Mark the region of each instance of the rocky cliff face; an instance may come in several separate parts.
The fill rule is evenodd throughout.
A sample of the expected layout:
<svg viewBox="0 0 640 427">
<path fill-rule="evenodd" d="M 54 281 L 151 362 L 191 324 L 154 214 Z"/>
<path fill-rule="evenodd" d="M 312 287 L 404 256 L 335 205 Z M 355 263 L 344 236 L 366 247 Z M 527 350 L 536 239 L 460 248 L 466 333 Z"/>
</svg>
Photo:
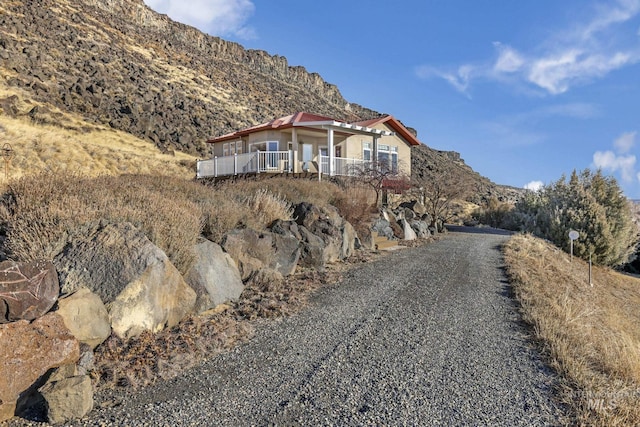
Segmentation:
<svg viewBox="0 0 640 427">
<path fill-rule="evenodd" d="M 193 153 L 202 153 L 207 138 L 297 111 L 308 111 L 345 119 L 377 117 L 378 113 L 347 102 L 336 87 L 326 82 L 317 73 L 309 73 L 302 67 L 290 67 L 285 57 L 268 55 L 265 51 L 246 50 L 241 45 L 203 34 L 194 28 L 177 23 L 151 10 L 140 0 L 42 0 L 12 1 L 0 4 L 0 73 L 6 84 L 30 91 L 35 99 L 84 116 L 88 121 L 106 124 L 152 141 L 165 150 L 177 149 Z M 5 114 L 11 114 L 10 108 L 5 108 Z"/>
</svg>

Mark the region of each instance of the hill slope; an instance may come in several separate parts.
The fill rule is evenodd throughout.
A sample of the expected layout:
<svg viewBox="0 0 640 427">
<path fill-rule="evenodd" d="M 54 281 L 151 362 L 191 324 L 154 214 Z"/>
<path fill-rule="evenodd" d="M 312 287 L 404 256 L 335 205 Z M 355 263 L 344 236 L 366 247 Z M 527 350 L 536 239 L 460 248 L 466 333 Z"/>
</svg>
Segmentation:
<svg viewBox="0 0 640 427">
<path fill-rule="evenodd" d="M 70 143 L 67 151 L 58 148 L 56 158 L 33 154 L 32 140 L 44 130 L 2 132 L 2 128 L 13 128 L 16 124 L 6 120 L 24 118 L 18 128 L 28 125 L 61 127 L 65 129 L 56 139 L 61 147 L 68 139 L 67 130 L 75 134 L 74 141 L 87 141 L 86 132 L 99 132 L 94 141 L 102 138 L 101 133 L 110 129 L 129 133 L 135 137 L 128 147 L 148 142 L 165 153 L 180 152 L 203 156 L 208 152 L 203 141 L 209 138 L 297 111 L 307 111 L 346 120 L 366 119 L 379 116 L 378 112 L 347 102 L 336 86 L 325 82 L 320 75 L 289 65 L 286 58 L 261 51 L 244 49 L 241 45 L 204 34 L 196 29 L 176 22 L 151 10 L 140 0 L 5 0 L 0 5 L 0 120 L 0 143 L 22 141 L 23 162 L 14 162 L 14 168 L 33 170 L 32 165 L 51 167 L 51 162 L 60 165 L 75 152 L 88 151 Z M 500 188 L 465 165 L 458 155 L 436 151 L 425 146 L 417 148 L 412 168 L 419 179 L 428 179 L 432 173 L 445 169 L 452 169 L 473 181 L 479 195 L 476 202 L 489 198 L 510 199 Z M 76 161 L 85 171 L 114 173 L 135 170 L 135 161 L 124 168 L 117 165 L 121 158 L 102 168 L 88 165 L 89 160 Z M 112 149 L 105 157 L 111 157 L 116 147 L 107 142 Z M 46 134 L 54 134 L 54 128 L 46 128 Z M 145 162 L 143 154 L 138 161 Z"/>
<path fill-rule="evenodd" d="M 177 23 L 151 10 L 140 0 L 43 0 L 23 1 L 9 0 L 0 4 L 0 73 L 7 85 L 29 90 L 37 101 L 48 103 L 61 109 L 83 115 L 88 121 L 107 125 L 153 141 L 158 147 L 194 153 L 204 153 L 204 142 L 207 138 L 295 111 L 307 111 L 348 119 L 377 117 L 377 113 L 346 102 L 336 87 L 327 83 L 317 74 L 309 73 L 302 67 L 289 67 L 285 57 L 270 55 L 263 51 L 245 50 L 241 45 L 203 34 L 194 28 Z M 6 101 L 1 104 L 5 114 L 14 113 L 11 103 Z"/>
</svg>

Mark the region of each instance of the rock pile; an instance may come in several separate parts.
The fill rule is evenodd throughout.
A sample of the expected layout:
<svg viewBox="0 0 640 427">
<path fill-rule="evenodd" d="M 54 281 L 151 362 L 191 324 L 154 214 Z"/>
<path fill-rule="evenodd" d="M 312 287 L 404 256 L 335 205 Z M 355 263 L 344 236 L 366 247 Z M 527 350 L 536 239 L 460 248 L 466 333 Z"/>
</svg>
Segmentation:
<svg viewBox="0 0 640 427">
<path fill-rule="evenodd" d="M 86 233 L 69 237 L 67 243 L 53 261 L 22 264 L 9 261 L 0 264 L 0 356 L 5 363 L 0 368 L 0 421 L 18 415 L 41 413 L 51 422 L 57 423 L 84 416 L 93 406 L 91 382 L 88 373 L 92 366 L 93 350 L 112 334 L 127 340 L 146 331 L 156 332 L 175 325 L 189 315 L 200 313 L 240 297 L 246 283 L 252 280 L 275 280 L 294 273 L 298 265 L 323 270 L 327 264 L 346 259 L 353 254 L 357 237 L 352 226 L 340 216 L 335 208 L 303 203 L 295 207 L 296 221 L 276 221 L 268 230 L 236 229 L 224 236 L 222 247 L 202 237 L 194 249 L 199 258 L 183 278 L 163 252 L 132 224 L 103 221 L 86 227 Z"/>
</svg>

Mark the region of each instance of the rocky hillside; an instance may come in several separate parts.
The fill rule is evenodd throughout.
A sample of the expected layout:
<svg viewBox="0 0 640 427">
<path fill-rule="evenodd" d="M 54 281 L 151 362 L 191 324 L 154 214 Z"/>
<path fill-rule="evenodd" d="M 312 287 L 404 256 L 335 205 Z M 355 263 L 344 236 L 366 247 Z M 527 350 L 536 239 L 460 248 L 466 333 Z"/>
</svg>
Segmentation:
<svg viewBox="0 0 640 427">
<path fill-rule="evenodd" d="M 150 142 L 164 152 L 179 151 L 196 155 L 205 155 L 205 139 L 298 111 L 307 111 L 346 120 L 366 119 L 378 116 L 377 112 L 346 101 L 336 86 L 326 82 L 316 73 L 310 73 L 301 66 L 289 66 L 286 58 L 261 51 L 244 49 L 241 45 L 207 35 L 191 27 L 176 22 L 151 10 L 140 0 L 4 0 L 0 5 L 0 115 L 13 116 L 24 115 L 35 123 L 61 125 L 59 111 L 76 115 L 88 125 L 73 127 L 87 133 L 92 124 L 123 131 Z M 495 185 L 466 166 L 456 153 L 439 152 L 424 146 L 416 149 L 413 167 L 417 179 L 428 179 L 430 174 L 446 168 L 454 170 L 472 180 L 481 200 L 494 197 L 510 200 L 514 193 Z M 24 103 L 24 95 L 34 101 Z"/>
<path fill-rule="evenodd" d="M 412 148 L 412 179 L 418 183 L 430 180 L 437 174 L 447 172 L 447 176 L 451 176 L 454 182 L 468 183 L 471 190 L 467 200 L 480 206 L 493 198 L 501 202 L 516 202 L 525 190 L 512 187 L 497 185 L 487 178 L 482 176 L 465 163 L 458 152 L 435 150 L 425 145 Z"/>
<path fill-rule="evenodd" d="M 7 85 L 30 90 L 36 101 L 48 103 L 63 110 L 81 114 L 90 122 L 105 124 L 152 141 L 159 147 L 168 150 L 176 149 L 194 154 L 204 152 L 204 141 L 208 138 L 296 111 L 308 111 L 346 119 L 377 117 L 377 113 L 346 101 L 335 86 L 327 83 L 317 73 L 309 73 L 302 67 L 290 67 L 285 57 L 268 55 L 265 51 L 246 50 L 238 44 L 203 34 L 194 28 L 177 23 L 151 10 L 140 0 L 7 0 L 0 3 L 0 75 Z M 0 103 L 5 114 L 16 113 L 10 102 Z M 38 111 L 40 121 L 48 121 L 46 111 Z"/>
</svg>

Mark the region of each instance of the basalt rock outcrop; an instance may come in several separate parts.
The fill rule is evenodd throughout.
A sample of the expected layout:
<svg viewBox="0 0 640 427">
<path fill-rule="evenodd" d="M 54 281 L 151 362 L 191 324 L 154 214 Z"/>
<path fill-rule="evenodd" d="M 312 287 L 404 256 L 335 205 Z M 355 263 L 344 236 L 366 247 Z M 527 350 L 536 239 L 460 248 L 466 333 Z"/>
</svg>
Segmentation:
<svg viewBox="0 0 640 427">
<path fill-rule="evenodd" d="M 307 111 L 350 120 L 377 117 L 378 113 L 347 102 L 336 87 L 300 66 L 290 66 L 286 58 L 262 51 L 244 49 L 241 45 L 204 34 L 196 29 L 176 22 L 150 9 L 140 0 L 33 0 L 4 2 L 0 16 L 0 74 L 8 85 L 27 91 L 36 101 L 78 114 L 90 122 L 109 125 L 153 142 L 162 149 L 204 154 L 206 139 L 296 111 Z M 39 122 L 56 121 L 44 108 L 37 107 L 29 114 Z M 14 103 L 0 99 L 1 111 L 9 115 L 19 114 Z"/>
</svg>

